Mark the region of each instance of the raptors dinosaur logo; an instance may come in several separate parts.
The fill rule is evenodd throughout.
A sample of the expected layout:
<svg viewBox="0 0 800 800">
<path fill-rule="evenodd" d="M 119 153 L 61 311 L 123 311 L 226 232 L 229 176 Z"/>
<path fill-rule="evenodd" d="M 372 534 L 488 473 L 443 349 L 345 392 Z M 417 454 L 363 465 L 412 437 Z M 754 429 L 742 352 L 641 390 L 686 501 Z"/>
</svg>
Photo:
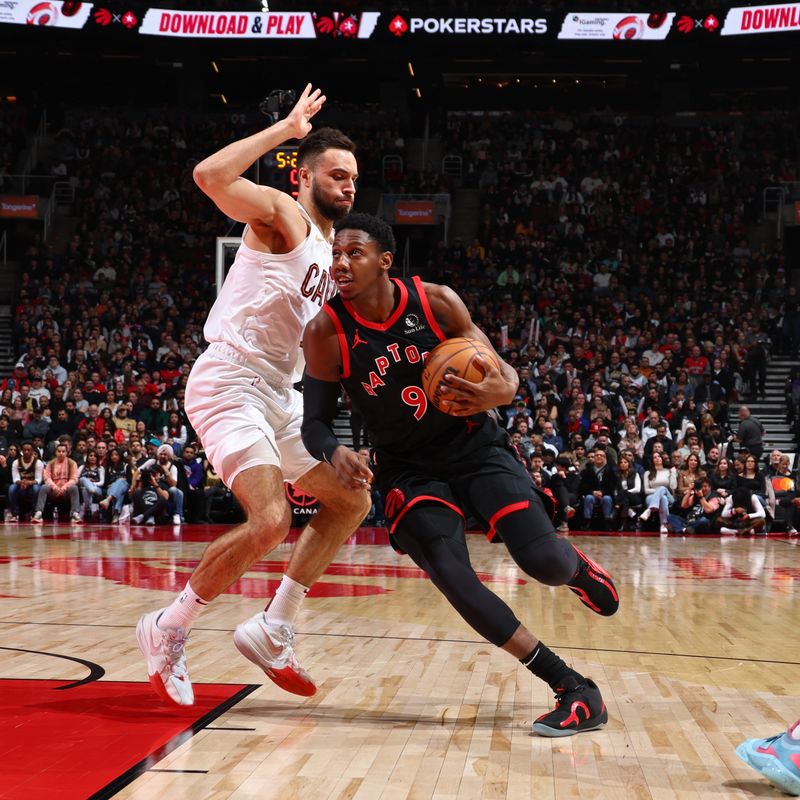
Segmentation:
<svg viewBox="0 0 800 800">
<path fill-rule="evenodd" d="M 314 506 L 318 504 L 318 500 L 314 497 L 303 492 L 290 483 L 285 483 L 285 490 L 287 499 L 292 507 L 306 508 Z"/>
</svg>

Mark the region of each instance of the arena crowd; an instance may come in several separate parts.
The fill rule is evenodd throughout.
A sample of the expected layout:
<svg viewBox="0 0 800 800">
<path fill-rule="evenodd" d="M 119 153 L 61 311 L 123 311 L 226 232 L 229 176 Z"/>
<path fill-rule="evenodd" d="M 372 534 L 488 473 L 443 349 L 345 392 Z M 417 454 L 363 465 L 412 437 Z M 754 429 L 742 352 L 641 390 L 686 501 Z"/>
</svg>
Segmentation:
<svg viewBox="0 0 800 800">
<path fill-rule="evenodd" d="M 481 212 L 476 238 L 435 246 L 420 271 L 426 279 L 449 284 L 460 293 L 478 323 L 520 375 L 520 390 L 510 408 L 501 409 L 512 441 L 538 486 L 558 499 L 558 527 L 764 533 L 776 524 L 795 531 L 800 506 L 790 457 L 763 451 L 763 430 L 745 406 L 732 418 L 729 404 L 763 394 L 767 360 L 774 351 L 795 355 L 800 345 L 800 314 L 780 250 L 751 244 L 762 188 L 795 179 L 797 156 L 792 118 L 779 114 L 766 118 L 700 118 L 691 124 L 609 115 L 453 114 L 443 123 L 445 152 L 462 156 L 465 184 L 480 190 Z M 83 110 L 65 115 L 50 172 L 73 185 L 78 226 L 63 249 L 36 242 L 27 250 L 13 318 L 17 366 L 0 384 L 0 491 L 7 496 L 6 521 L 30 515 L 35 523 L 59 510 L 73 519 L 150 522 L 206 521 L 232 497 L 208 464 L 182 407 L 188 373 L 205 344 L 201 333 L 213 291 L 213 241 L 222 231 L 220 216 L 192 183 L 192 168 L 200 158 L 248 132 L 245 116 L 219 119 Z M 381 182 L 382 155 L 404 152 L 407 130 L 386 114 L 354 129 L 367 182 Z M 426 191 L 448 188 L 450 179 L 432 170 L 391 176 L 384 189 Z M 370 521 L 381 522 L 379 497 Z"/>
</svg>

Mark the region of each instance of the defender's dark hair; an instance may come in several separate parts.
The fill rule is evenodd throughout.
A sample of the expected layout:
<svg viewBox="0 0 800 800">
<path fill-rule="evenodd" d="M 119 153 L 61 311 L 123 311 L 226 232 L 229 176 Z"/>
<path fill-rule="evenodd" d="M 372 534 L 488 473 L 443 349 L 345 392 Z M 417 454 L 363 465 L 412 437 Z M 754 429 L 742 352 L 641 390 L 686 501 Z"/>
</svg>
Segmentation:
<svg viewBox="0 0 800 800">
<path fill-rule="evenodd" d="M 338 149 L 347 151 L 354 154 L 356 149 L 355 143 L 340 130 L 328 127 L 314 131 L 302 139 L 298 148 L 297 166 L 310 165 L 320 154 L 329 149 Z"/>
<path fill-rule="evenodd" d="M 337 233 L 343 230 L 359 230 L 364 232 L 379 245 L 381 252 L 390 252 L 394 256 L 396 249 L 396 241 L 390 225 L 383 220 L 375 216 L 358 212 L 350 214 L 341 220 L 335 223 L 335 229 Z"/>
</svg>

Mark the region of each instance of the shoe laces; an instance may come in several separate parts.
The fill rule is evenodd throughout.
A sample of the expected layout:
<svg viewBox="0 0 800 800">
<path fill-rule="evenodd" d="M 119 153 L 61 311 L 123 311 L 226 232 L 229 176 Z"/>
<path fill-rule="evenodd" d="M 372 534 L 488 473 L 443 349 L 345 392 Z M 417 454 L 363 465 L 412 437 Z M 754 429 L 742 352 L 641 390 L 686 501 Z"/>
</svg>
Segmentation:
<svg viewBox="0 0 800 800">
<path fill-rule="evenodd" d="M 287 624 L 282 624 L 276 627 L 269 626 L 272 634 L 283 644 L 291 648 L 293 644 L 295 636 L 294 632 L 291 626 Z"/>
<path fill-rule="evenodd" d="M 568 696 L 575 693 L 580 693 L 580 691 L 586 688 L 586 684 L 582 682 L 570 688 L 560 687 L 556 688 L 555 693 L 555 699 L 557 707 L 561 705 Z"/>
<path fill-rule="evenodd" d="M 295 634 L 291 626 L 287 624 L 276 625 L 265 622 L 269 638 L 282 644 L 282 650 L 279 656 L 274 661 L 275 666 L 280 669 L 289 666 L 295 671 L 300 671 L 301 668 L 294 652 L 293 645 Z"/>
<path fill-rule="evenodd" d="M 185 644 L 188 639 L 183 629 L 173 629 L 175 630 L 165 631 L 161 647 L 162 653 L 165 659 L 165 664 L 169 669 L 171 673 L 178 676 L 187 675 L 188 673 L 185 660 Z"/>
</svg>

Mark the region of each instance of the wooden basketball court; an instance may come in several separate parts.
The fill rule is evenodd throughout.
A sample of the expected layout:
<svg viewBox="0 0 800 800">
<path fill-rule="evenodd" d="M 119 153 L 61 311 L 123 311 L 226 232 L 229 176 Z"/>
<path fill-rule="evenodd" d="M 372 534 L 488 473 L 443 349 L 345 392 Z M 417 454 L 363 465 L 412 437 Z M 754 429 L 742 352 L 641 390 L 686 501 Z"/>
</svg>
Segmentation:
<svg viewBox="0 0 800 800">
<path fill-rule="evenodd" d="M 187 653 L 199 705 L 185 712 L 164 707 L 151 691 L 133 632 L 140 613 L 169 602 L 220 527 L 148 528 L 7 525 L 0 532 L 0 798 L 246 798 L 391 800 L 405 798 L 737 798 L 781 796 L 737 758 L 733 749 L 742 739 L 776 733 L 800 715 L 800 545 L 797 540 L 581 536 L 576 543 L 613 573 L 621 594 L 621 612 L 609 620 L 592 615 L 568 590 L 542 587 L 518 572 L 503 547 L 471 535 L 472 562 L 491 587 L 544 642 L 600 684 L 611 720 L 604 730 L 563 739 L 543 739 L 529 733 L 531 721 L 553 705 L 549 689 L 506 654 L 479 640 L 409 560 L 392 552 L 381 529 L 362 529 L 343 549 L 305 604 L 298 625 L 297 652 L 320 688 L 309 700 L 282 693 L 235 650 L 231 639 L 235 624 L 258 610 L 277 585 L 291 546 L 285 543 L 210 606 L 194 629 Z"/>
</svg>

